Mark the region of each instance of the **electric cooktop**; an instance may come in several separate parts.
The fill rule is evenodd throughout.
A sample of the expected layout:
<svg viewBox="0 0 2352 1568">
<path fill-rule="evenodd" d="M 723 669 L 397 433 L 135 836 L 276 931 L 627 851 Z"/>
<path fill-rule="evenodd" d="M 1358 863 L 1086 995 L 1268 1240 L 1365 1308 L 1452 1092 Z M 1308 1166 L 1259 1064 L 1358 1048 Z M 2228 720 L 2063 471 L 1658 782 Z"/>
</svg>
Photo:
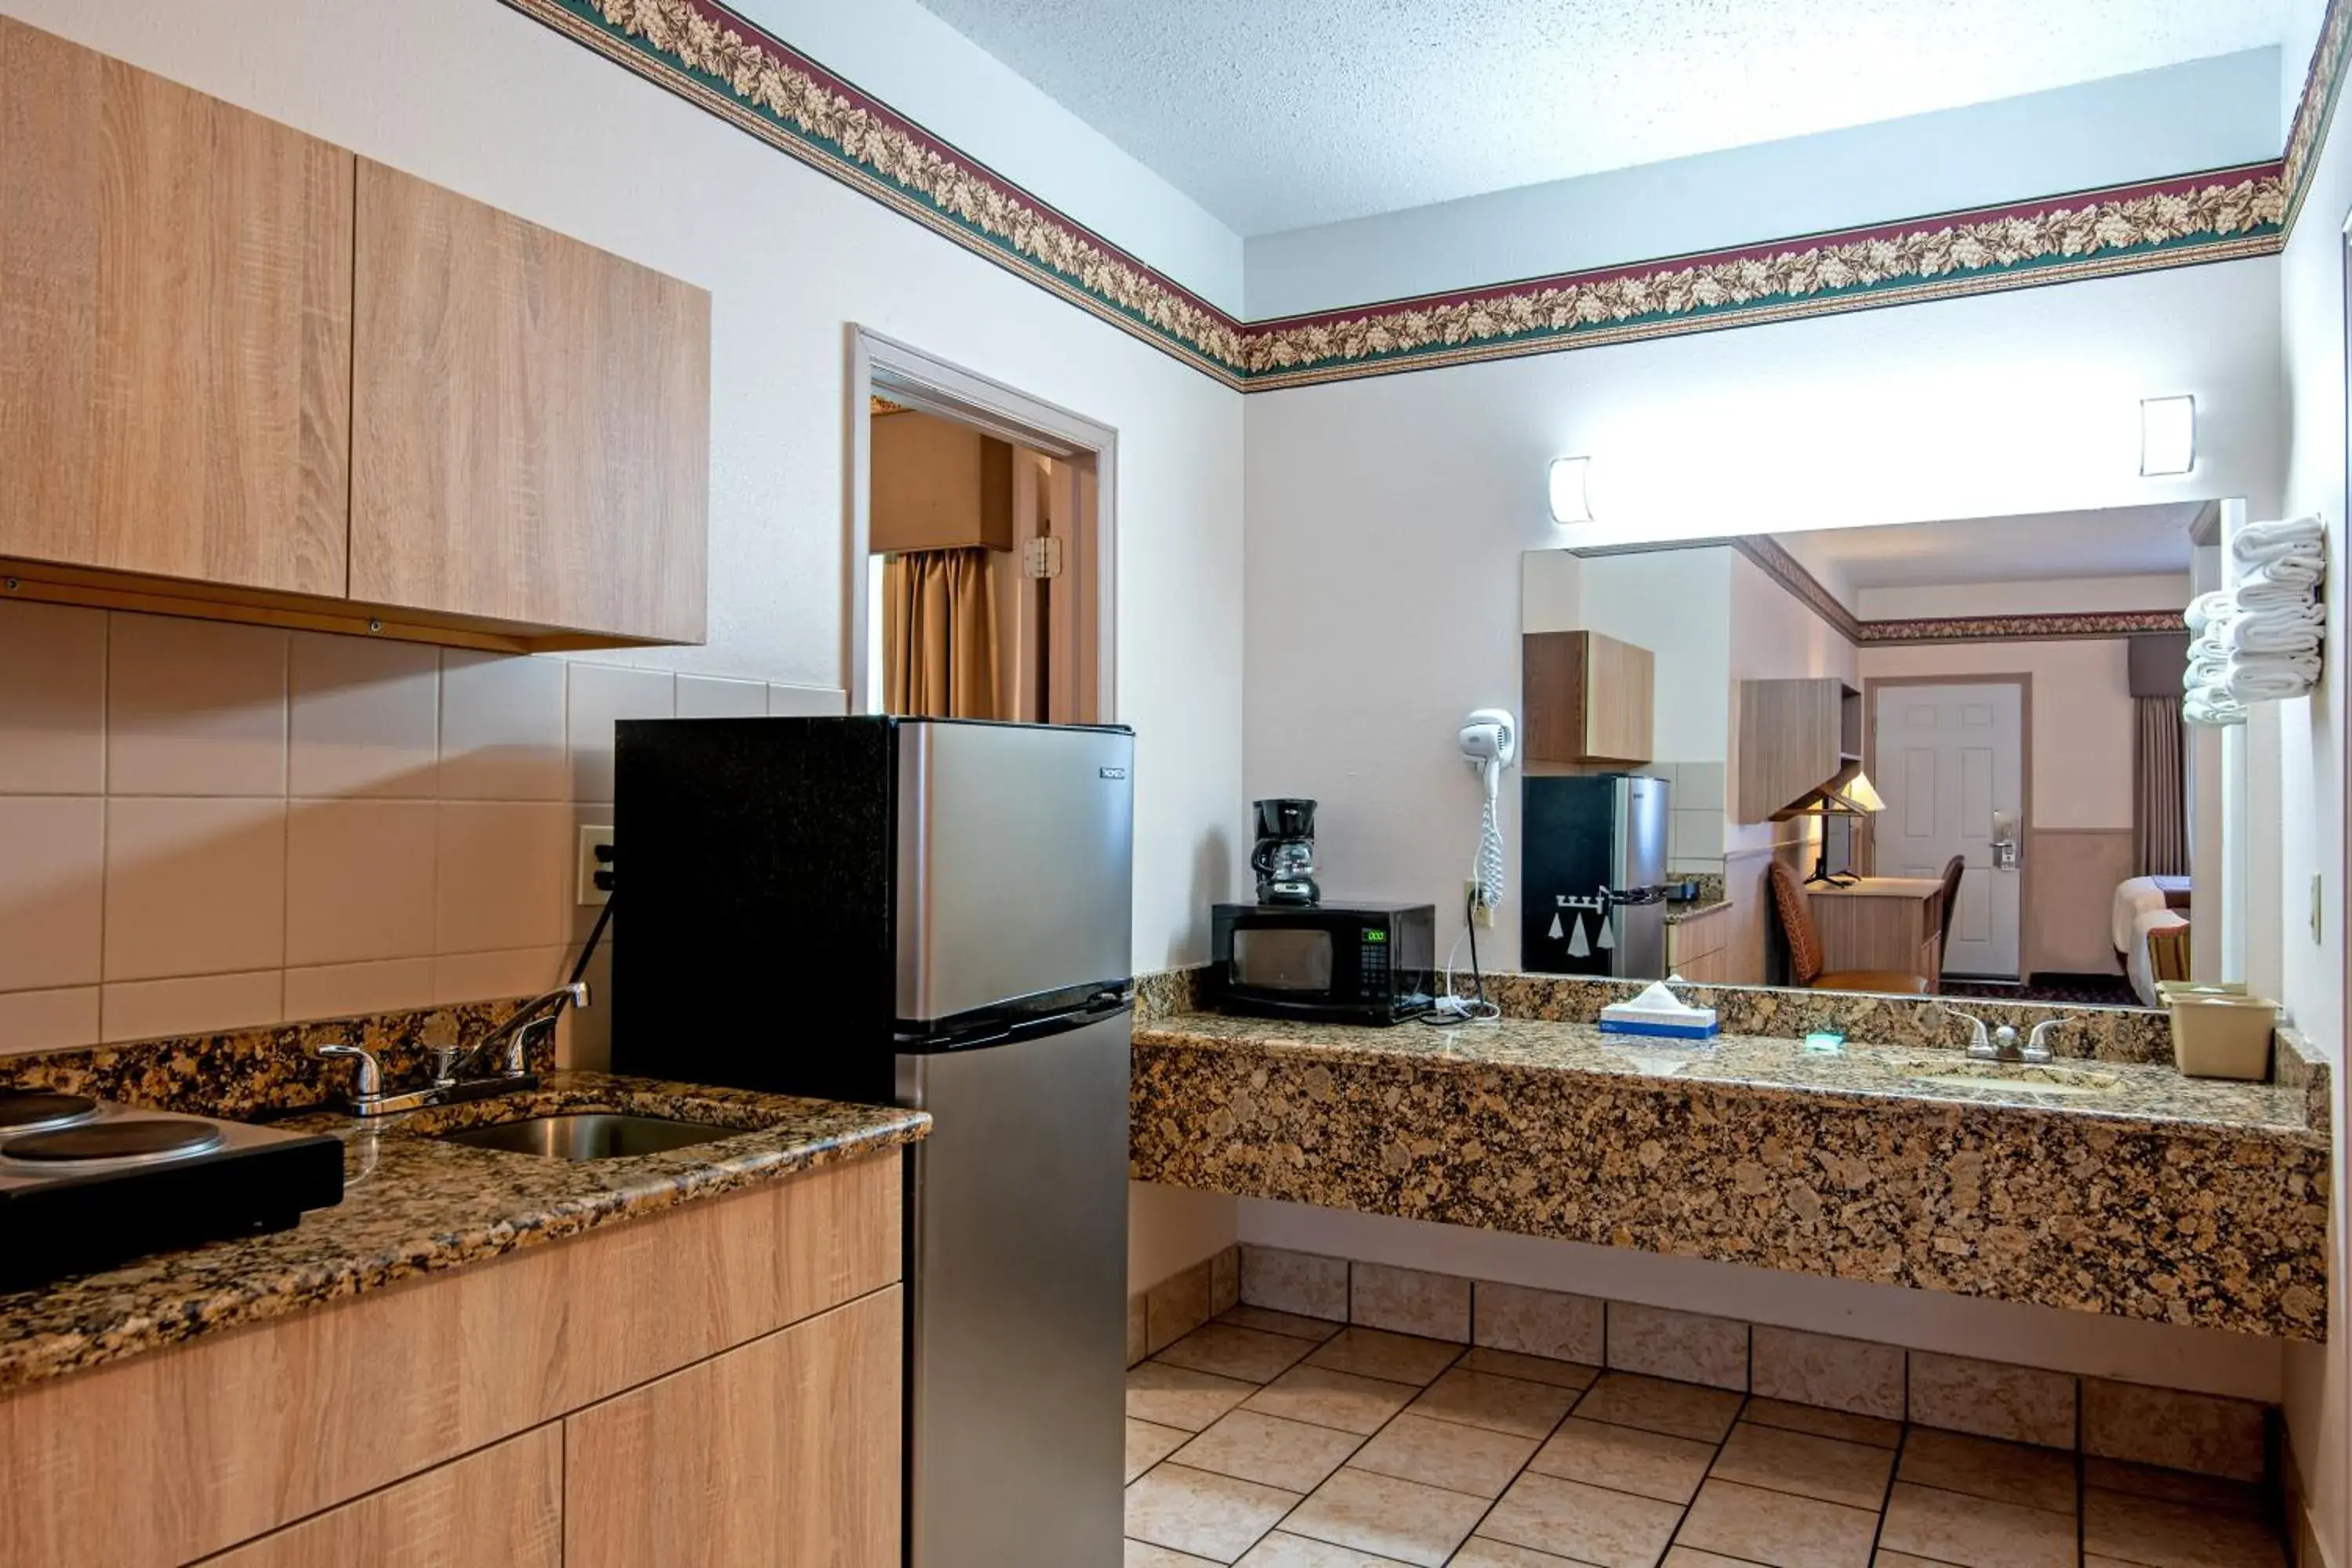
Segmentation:
<svg viewBox="0 0 2352 1568">
<path fill-rule="evenodd" d="M 340 1204 L 342 1193 L 342 1144 L 331 1135 L 292 1133 L 220 1120 L 112 1104 L 84 1095 L 43 1089 L 0 1089 L 0 1289 L 19 1289 L 124 1261 L 147 1253 L 293 1226 L 304 1211 Z"/>
</svg>

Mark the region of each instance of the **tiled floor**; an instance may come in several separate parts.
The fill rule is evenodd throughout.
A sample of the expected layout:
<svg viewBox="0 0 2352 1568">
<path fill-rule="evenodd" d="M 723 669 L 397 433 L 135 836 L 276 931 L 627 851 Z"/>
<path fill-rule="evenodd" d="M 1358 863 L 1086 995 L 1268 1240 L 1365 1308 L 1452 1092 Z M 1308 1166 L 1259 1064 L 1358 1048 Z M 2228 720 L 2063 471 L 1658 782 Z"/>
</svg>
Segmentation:
<svg viewBox="0 0 2352 1568">
<path fill-rule="evenodd" d="M 1242 1307 L 1171 1345 L 1128 1375 L 1126 1568 L 2280 1568 L 2284 1559 L 2255 1491 L 2227 1483 L 1486 1349 L 1477 1349 Z"/>
</svg>

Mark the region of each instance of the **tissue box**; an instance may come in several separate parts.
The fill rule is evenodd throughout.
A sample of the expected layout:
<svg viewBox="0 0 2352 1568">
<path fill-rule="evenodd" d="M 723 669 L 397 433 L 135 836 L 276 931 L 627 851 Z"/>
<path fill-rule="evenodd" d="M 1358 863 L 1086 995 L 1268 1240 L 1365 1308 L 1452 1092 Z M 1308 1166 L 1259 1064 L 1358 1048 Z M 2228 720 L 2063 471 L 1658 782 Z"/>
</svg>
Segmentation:
<svg viewBox="0 0 2352 1568">
<path fill-rule="evenodd" d="M 1601 1010 L 1599 1028 L 1607 1033 L 1706 1039 L 1718 1032 L 1716 1010 L 1678 1006 L 1673 1009 L 1645 1007 L 1635 1002 L 1611 1004 Z"/>
</svg>

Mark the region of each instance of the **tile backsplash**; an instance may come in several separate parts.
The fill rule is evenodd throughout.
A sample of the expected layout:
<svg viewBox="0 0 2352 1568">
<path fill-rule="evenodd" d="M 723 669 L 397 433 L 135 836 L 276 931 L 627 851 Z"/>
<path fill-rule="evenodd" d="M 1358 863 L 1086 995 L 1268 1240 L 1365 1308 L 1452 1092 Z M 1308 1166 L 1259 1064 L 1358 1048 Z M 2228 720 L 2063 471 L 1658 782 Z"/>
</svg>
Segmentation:
<svg viewBox="0 0 2352 1568">
<path fill-rule="evenodd" d="M 575 658 L 483 654 L 399 642 L 43 605 L 0 603 L 0 1051 L 37 1050 L 513 996 L 552 984 L 593 912 L 574 908 L 577 824 L 611 820 L 613 722 L 619 718 L 842 712 L 841 690 L 613 666 Z"/>
</svg>

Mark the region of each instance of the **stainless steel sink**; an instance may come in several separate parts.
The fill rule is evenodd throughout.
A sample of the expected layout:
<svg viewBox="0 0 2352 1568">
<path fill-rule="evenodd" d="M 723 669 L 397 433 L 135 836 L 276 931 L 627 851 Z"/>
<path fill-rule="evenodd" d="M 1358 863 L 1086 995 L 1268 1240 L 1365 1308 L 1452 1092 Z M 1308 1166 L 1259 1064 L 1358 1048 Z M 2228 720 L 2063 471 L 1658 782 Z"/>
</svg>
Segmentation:
<svg viewBox="0 0 2352 1568">
<path fill-rule="evenodd" d="M 437 1135 L 444 1142 L 572 1161 L 586 1161 L 638 1156 L 687 1147 L 732 1136 L 739 1129 L 632 1114 L 594 1112 L 541 1116 L 461 1130 Z"/>
</svg>

